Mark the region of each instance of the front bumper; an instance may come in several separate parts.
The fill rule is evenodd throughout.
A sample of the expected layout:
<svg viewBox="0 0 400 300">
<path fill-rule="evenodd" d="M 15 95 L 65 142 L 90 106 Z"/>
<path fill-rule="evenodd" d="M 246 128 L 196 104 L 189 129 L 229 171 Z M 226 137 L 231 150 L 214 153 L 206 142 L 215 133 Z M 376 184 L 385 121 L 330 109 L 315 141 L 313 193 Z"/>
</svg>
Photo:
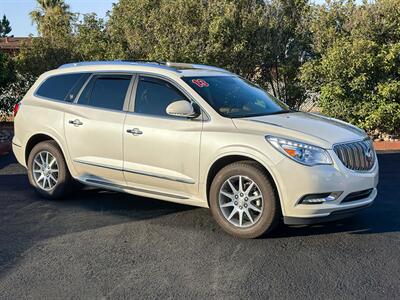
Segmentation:
<svg viewBox="0 0 400 300">
<path fill-rule="evenodd" d="M 284 223 L 287 225 L 309 225 L 318 224 L 335 221 L 338 220 L 352 216 L 365 208 L 369 207 L 372 203 L 371 201 L 371 203 L 353 208 L 343 209 L 335 211 L 334 211 L 327 216 L 319 217 L 299 218 L 301 217 L 284 217 Z"/>
<path fill-rule="evenodd" d="M 347 169 L 332 150 L 328 150 L 333 161 L 333 165 L 322 165 L 310 167 L 299 164 L 289 159 L 284 159 L 275 166 L 280 194 L 282 210 L 285 224 L 312 224 L 335 220 L 351 215 L 372 204 L 377 195 L 377 188 L 379 177 L 379 168 L 377 159 L 373 168 L 367 172 L 357 172 Z M 342 192 L 340 196 L 335 200 L 329 202 L 318 204 L 303 204 L 299 202 L 305 195 L 331 192 Z M 353 193 L 362 191 L 372 189 L 372 192 L 364 198 L 359 198 L 353 201 L 342 201 L 348 196 Z"/>
</svg>

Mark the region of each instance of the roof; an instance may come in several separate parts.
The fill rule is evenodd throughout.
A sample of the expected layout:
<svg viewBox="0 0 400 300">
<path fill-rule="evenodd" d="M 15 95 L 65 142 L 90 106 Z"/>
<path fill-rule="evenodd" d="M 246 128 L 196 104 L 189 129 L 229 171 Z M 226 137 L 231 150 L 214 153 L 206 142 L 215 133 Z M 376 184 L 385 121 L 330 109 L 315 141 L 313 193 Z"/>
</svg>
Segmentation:
<svg viewBox="0 0 400 300">
<path fill-rule="evenodd" d="M 65 64 L 60 66 L 59 69 L 63 69 L 76 67 L 95 66 L 119 66 L 117 67 L 126 66 L 135 66 L 152 67 L 164 69 L 168 70 L 177 71 L 176 69 L 161 64 L 156 62 L 133 61 L 123 61 L 118 60 L 114 61 L 96 61 L 80 62 Z"/>
<path fill-rule="evenodd" d="M 113 61 L 98 61 L 80 62 L 65 64 L 59 67 L 59 69 L 78 68 L 91 67 L 89 68 L 98 67 L 105 67 L 109 68 L 115 66 L 116 68 L 127 67 L 143 67 L 153 69 L 157 69 L 165 71 L 173 72 L 177 75 L 184 76 L 199 76 L 199 73 L 204 76 L 231 74 L 230 72 L 224 69 L 212 66 L 196 64 L 180 63 L 169 62 L 145 61 L 132 61 L 117 60 Z"/>
<path fill-rule="evenodd" d="M 4 38 L 0 38 L 0 49 L 9 50 L 19 50 L 21 47 L 23 42 L 27 41 L 29 42 L 31 38 L 27 37 L 6 37 Z"/>
</svg>

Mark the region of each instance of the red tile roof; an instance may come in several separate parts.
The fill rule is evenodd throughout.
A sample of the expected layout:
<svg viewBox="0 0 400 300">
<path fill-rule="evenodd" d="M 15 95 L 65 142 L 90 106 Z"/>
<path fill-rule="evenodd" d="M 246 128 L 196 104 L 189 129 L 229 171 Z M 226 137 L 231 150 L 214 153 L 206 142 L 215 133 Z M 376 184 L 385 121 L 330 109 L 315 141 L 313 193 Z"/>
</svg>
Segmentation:
<svg viewBox="0 0 400 300">
<path fill-rule="evenodd" d="M 3 38 L 0 38 L 0 51 L 18 51 L 21 47 L 21 46 L 24 41 L 28 41 L 32 38 L 28 37 L 7 37 Z"/>
</svg>

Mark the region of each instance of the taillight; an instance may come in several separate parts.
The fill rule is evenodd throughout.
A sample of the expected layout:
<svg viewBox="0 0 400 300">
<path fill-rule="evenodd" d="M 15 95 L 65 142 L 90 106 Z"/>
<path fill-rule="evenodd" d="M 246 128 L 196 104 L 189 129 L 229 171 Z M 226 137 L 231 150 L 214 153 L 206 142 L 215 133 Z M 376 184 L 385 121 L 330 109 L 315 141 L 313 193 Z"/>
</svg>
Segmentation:
<svg viewBox="0 0 400 300">
<path fill-rule="evenodd" d="M 16 116 L 20 108 L 21 104 L 21 102 L 19 102 L 15 104 L 13 112 L 14 118 Z"/>
</svg>

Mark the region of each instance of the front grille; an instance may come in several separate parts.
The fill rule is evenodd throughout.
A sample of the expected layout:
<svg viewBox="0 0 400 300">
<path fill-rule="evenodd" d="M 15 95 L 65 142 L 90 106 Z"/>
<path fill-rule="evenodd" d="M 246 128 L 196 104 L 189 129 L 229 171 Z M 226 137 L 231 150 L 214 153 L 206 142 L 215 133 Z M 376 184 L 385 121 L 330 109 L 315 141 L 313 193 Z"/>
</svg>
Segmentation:
<svg viewBox="0 0 400 300">
<path fill-rule="evenodd" d="M 373 191 L 373 189 L 368 189 L 366 190 L 360 191 L 351 193 L 344 198 L 341 203 L 343 203 L 355 201 L 364 199 L 369 197 Z"/>
<path fill-rule="evenodd" d="M 366 171 L 371 170 L 375 163 L 376 157 L 372 142 L 369 138 L 362 141 L 338 144 L 333 147 L 334 151 L 337 155 L 346 168 L 357 171 Z"/>
</svg>

